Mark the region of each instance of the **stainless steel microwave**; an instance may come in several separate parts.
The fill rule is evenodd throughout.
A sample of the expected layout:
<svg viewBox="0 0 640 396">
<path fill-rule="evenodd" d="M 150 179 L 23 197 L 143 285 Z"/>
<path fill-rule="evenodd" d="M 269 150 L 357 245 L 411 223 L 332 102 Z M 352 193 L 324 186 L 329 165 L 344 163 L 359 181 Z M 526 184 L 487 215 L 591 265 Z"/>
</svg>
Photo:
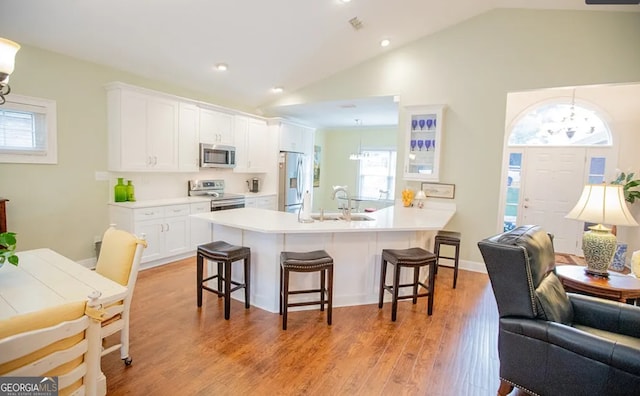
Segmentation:
<svg viewBox="0 0 640 396">
<path fill-rule="evenodd" d="M 200 143 L 200 168 L 207 168 L 216 167 L 223 168 L 232 168 L 236 166 L 236 152 L 234 146 Z"/>
</svg>

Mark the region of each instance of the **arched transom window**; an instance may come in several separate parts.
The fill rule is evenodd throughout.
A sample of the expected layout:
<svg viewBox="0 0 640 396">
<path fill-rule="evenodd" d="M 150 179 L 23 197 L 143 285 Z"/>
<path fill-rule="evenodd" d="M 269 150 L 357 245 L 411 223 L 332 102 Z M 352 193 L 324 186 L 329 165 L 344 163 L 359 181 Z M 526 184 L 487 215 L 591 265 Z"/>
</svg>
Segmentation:
<svg viewBox="0 0 640 396">
<path fill-rule="evenodd" d="M 570 103 L 558 101 L 535 106 L 522 113 L 513 125 L 508 142 L 509 146 L 543 146 L 547 145 L 556 146 L 608 146 L 612 145 L 611 133 L 605 121 L 593 110 L 578 104 L 574 100 Z"/>
</svg>

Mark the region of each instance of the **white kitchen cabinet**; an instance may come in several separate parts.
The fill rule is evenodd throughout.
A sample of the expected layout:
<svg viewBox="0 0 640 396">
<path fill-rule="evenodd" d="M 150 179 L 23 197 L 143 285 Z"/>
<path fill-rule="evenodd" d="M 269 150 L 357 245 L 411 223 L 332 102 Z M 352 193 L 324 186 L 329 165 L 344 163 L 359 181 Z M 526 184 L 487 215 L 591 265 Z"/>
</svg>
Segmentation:
<svg viewBox="0 0 640 396">
<path fill-rule="evenodd" d="M 275 155 L 276 149 L 272 139 L 270 139 L 270 131 L 265 121 L 244 116 L 235 116 L 234 122 L 235 132 L 236 162 L 237 164 L 233 171 L 237 173 L 265 173 L 276 167 L 277 156 Z"/>
<path fill-rule="evenodd" d="M 195 172 L 199 171 L 199 138 L 198 134 L 199 120 L 199 109 L 195 104 L 187 103 L 179 103 L 179 139 L 178 143 L 179 147 L 179 170 L 187 172 Z"/>
<path fill-rule="evenodd" d="M 179 102 L 169 97 L 152 95 L 120 84 L 108 86 L 108 130 L 109 140 L 108 167 L 110 171 L 177 171 L 179 167 L 178 162 L 178 136 Z"/>
<path fill-rule="evenodd" d="M 444 105 L 434 105 L 432 106 L 409 106 L 404 108 L 407 114 L 405 124 L 402 128 L 406 131 L 405 148 L 405 160 L 403 176 L 405 180 L 432 181 L 436 182 L 439 181 L 440 166 L 440 156 L 442 144 L 442 136 Z"/>
<path fill-rule="evenodd" d="M 195 250 L 198 246 L 212 241 L 212 235 L 211 226 L 209 222 L 201 220 L 190 218 L 190 240 L 191 248 Z M 209 213 L 211 209 L 211 205 L 209 201 L 190 204 L 190 214 Z"/>
<path fill-rule="evenodd" d="M 209 144 L 234 145 L 234 116 L 230 114 L 202 107 L 201 106 L 199 114 L 199 134 L 200 142 Z"/>
<path fill-rule="evenodd" d="M 191 251 L 189 218 L 190 204 L 180 204 L 142 208 L 128 208 L 120 206 L 110 206 L 110 222 L 116 224 L 117 228 L 125 230 L 139 236 L 144 235 L 147 241 L 147 248 L 143 251 L 142 263 L 148 262 L 182 254 Z"/>
<path fill-rule="evenodd" d="M 287 151 L 300 152 L 308 154 L 313 150 L 313 137 L 314 129 L 282 121 L 278 122 L 279 132 L 279 151 Z M 309 142 L 311 142 L 311 148 L 309 148 Z"/>
<path fill-rule="evenodd" d="M 245 207 L 249 207 L 266 209 L 271 210 L 277 210 L 277 197 L 274 193 L 273 195 L 267 195 L 255 197 L 249 197 L 245 196 Z"/>
</svg>

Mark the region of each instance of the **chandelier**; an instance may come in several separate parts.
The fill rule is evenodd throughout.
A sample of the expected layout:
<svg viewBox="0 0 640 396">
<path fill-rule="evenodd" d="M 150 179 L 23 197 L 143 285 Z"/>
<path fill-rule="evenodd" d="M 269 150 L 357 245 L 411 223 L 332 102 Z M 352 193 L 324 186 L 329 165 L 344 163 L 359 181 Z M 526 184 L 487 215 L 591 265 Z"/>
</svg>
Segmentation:
<svg viewBox="0 0 640 396">
<path fill-rule="evenodd" d="M 567 110 L 562 114 L 560 120 L 555 120 L 548 125 L 547 132 L 550 135 L 565 134 L 570 140 L 576 133 L 585 134 L 592 134 L 596 128 L 592 123 L 588 114 L 580 109 L 576 110 L 575 101 L 575 89 L 573 89 L 571 103 Z M 577 112 L 581 113 L 583 114 L 577 114 Z"/>
<path fill-rule="evenodd" d="M 352 153 L 349 155 L 349 159 L 352 160 L 356 161 L 363 160 L 369 157 L 369 153 L 367 152 L 363 152 L 362 149 L 362 138 L 360 134 L 360 136 L 359 149 L 357 153 Z M 362 126 L 362 120 L 360 119 L 355 119 L 356 126 Z"/>
<path fill-rule="evenodd" d="M 5 96 L 12 92 L 8 83 L 10 74 L 14 71 L 15 58 L 16 52 L 20 49 L 20 45 L 10 40 L 0 38 L 0 105 L 5 104 Z"/>
</svg>

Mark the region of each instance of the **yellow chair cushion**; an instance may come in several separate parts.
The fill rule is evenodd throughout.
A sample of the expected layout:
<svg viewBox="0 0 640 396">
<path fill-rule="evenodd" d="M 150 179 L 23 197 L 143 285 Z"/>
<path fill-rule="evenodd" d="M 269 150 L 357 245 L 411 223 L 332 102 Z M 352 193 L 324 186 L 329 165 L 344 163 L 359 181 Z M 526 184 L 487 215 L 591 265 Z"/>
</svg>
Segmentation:
<svg viewBox="0 0 640 396">
<path fill-rule="evenodd" d="M 99 258 L 96 267 L 96 272 L 122 285 L 127 286 L 133 262 L 136 249 L 138 243 L 145 243 L 126 231 L 109 228 L 104 234 L 101 245 Z"/>
<path fill-rule="evenodd" d="M 86 302 L 84 301 L 77 301 L 34 312 L 16 316 L 0 321 L 0 339 L 21 333 L 49 327 L 53 326 L 62 322 L 78 319 L 84 315 Z M 76 344 L 85 338 L 84 331 L 47 346 L 30 354 L 6 363 L 0 365 L 0 375 L 7 373 L 57 351 L 66 349 Z M 79 357 L 74 363 L 70 362 L 62 365 L 45 374 L 48 376 L 57 376 L 65 373 L 82 362 L 82 357 Z"/>
</svg>

